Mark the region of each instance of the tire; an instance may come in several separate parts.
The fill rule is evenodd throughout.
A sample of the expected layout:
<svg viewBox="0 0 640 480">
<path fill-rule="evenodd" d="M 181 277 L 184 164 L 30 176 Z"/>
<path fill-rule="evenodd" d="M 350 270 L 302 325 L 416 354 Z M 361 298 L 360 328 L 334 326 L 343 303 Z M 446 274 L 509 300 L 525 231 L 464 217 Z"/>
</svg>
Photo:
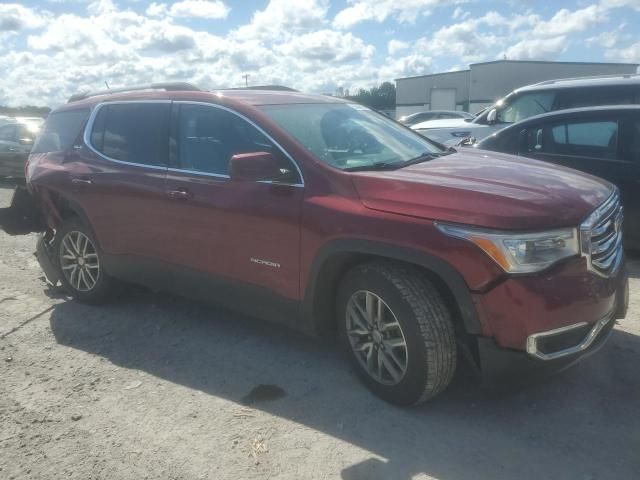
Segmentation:
<svg viewBox="0 0 640 480">
<path fill-rule="evenodd" d="M 92 231 L 76 217 L 66 221 L 57 232 L 53 244 L 52 255 L 58 270 L 60 280 L 63 286 L 74 299 L 80 302 L 90 304 L 102 304 L 108 300 L 112 292 L 114 281 L 104 270 L 101 251 Z M 76 255 L 76 261 L 72 260 L 68 257 Z M 83 259 L 79 261 L 78 248 Z M 72 268 L 74 263 L 77 269 Z"/>
<path fill-rule="evenodd" d="M 444 390 L 451 381 L 455 372 L 457 356 L 455 335 L 451 315 L 438 291 L 418 270 L 408 265 L 390 262 L 372 262 L 355 267 L 346 274 L 338 288 L 337 313 L 341 341 L 357 372 L 367 387 L 378 396 L 390 403 L 401 406 L 417 405 L 433 397 Z M 371 335 L 362 335 L 362 318 L 366 319 L 370 303 L 380 320 L 376 328 L 375 321 L 366 323 Z M 361 314 L 354 317 L 354 312 Z"/>
</svg>

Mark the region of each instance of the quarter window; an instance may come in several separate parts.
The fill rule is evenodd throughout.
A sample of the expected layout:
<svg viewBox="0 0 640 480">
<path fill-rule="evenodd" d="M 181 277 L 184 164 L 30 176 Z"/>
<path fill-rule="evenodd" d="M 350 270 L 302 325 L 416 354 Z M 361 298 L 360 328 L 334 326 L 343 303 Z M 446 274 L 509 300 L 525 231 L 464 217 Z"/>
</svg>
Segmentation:
<svg viewBox="0 0 640 480">
<path fill-rule="evenodd" d="M 178 164 L 181 169 L 217 175 L 228 175 L 229 169 L 229 163 L 232 156 L 237 154 L 264 151 L 273 153 L 277 158 L 281 158 L 281 154 L 269 139 L 256 128 L 238 116 L 224 109 L 204 105 L 182 104 L 179 110 L 177 131 L 178 145 Z M 284 168 L 292 169 L 286 160 L 282 159 Z"/>
<path fill-rule="evenodd" d="M 116 160 L 151 166 L 166 166 L 168 161 L 170 104 L 166 103 L 124 103 L 108 105 L 101 107 L 94 121 L 91 137 L 91 143 L 94 148 L 107 157 Z"/>
<path fill-rule="evenodd" d="M 45 153 L 65 150 L 71 147 L 80 134 L 83 126 L 89 114 L 89 109 L 74 109 L 50 113 L 39 135 L 32 151 L 34 153 Z"/>
</svg>

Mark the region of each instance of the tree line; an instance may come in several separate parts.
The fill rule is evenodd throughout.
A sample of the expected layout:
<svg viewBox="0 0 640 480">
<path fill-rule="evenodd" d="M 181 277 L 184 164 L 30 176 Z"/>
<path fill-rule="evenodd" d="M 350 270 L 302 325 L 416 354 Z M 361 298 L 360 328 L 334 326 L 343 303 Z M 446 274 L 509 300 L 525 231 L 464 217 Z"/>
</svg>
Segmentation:
<svg viewBox="0 0 640 480">
<path fill-rule="evenodd" d="M 396 89 L 394 84 L 390 82 L 383 82 L 380 86 L 375 86 L 368 90 L 360 88 L 355 95 L 346 96 L 347 99 L 351 100 L 374 109 L 379 110 L 395 109 L 396 103 Z"/>
</svg>

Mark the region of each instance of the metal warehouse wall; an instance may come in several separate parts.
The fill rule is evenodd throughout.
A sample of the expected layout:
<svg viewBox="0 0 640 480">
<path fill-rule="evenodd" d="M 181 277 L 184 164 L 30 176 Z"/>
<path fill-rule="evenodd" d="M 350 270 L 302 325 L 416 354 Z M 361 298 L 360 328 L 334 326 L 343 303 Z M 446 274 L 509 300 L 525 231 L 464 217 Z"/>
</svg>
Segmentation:
<svg viewBox="0 0 640 480">
<path fill-rule="evenodd" d="M 523 62 L 509 60 L 476 64 L 471 65 L 470 81 L 471 89 L 471 101 L 475 103 L 494 102 L 517 88 L 547 80 L 576 77 L 617 74 L 636 73 L 637 65 L 625 64 L 580 63 L 544 62 Z"/>
<path fill-rule="evenodd" d="M 431 98 L 431 90 L 440 88 L 449 89 L 456 89 L 456 104 L 465 104 L 468 100 L 469 90 L 469 70 L 464 71 L 450 72 L 425 76 L 397 79 L 396 103 L 397 107 L 396 114 L 398 116 L 404 115 L 418 111 L 429 110 Z"/>
</svg>

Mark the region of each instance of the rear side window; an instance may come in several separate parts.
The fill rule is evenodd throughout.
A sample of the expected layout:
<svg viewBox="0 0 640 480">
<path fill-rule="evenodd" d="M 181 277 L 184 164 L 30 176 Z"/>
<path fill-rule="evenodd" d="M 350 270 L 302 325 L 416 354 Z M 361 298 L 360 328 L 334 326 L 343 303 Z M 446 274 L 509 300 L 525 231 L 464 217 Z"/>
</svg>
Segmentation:
<svg viewBox="0 0 640 480">
<path fill-rule="evenodd" d="M 95 117 L 90 137 L 92 147 L 102 154 L 110 159 L 143 165 L 158 166 L 166 166 L 168 162 L 170 103 L 122 103 L 102 106 Z"/>
<path fill-rule="evenodd" d="M 44 153 L 62 151 L 70 148 L 81 132 L 83 126 L 89 114 L 89 109 L 77 109 L 50 113 L 35 143 L 32 153 Z"/>
<path fill-rule="evenodd" d="M 575 122 L 570 122 L 544 127 L 532 128 L 527 131 L 527 151 L 532 152 L 611 159 L 616 158 L 618 142 L 618 121 Z"/>
<path fill-rule="evenodd" d="M 555 109 L 563 109 L 607 105 L 621 105 L 637 103 L 638 93 L 638 88 L 619 86 L 613 86 L 609 87 L 589 88 L 582 88 L 568 89 L 559 91 L 557 105 Z"/>
</svg>

